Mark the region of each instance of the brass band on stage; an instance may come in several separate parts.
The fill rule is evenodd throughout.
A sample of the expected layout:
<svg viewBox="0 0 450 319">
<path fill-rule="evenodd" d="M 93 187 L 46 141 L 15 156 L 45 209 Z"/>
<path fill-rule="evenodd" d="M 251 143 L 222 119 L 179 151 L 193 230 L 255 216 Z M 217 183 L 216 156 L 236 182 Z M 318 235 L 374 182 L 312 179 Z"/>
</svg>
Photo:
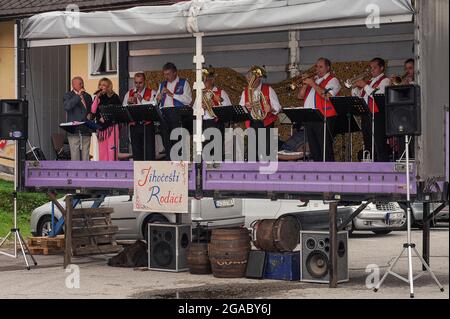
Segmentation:
<svg viewBox="0 0 450 319">
<path fill-rule="evenodd" d="M 265 134 L 266 150 L 257 143 L 257 154 L 270 153 L 272 131 L 280 121 L 282 112 L 290 119 L 295 130 L 281 146 L 279 160 L 289 160 L 335 161 L 335 139 L 337 134 L 343 134 L 347 140 L 344 144 L 347 154 L 345 160 L 352 161 L 353 133 L 361 131 L 363 143 L 358 152 L 358 159 L 385 162 L 394 160 L 402 154 L 401 144 L 393 138 L 387 138 L 384 127 L 385 121 L 383 106 L 379 97 L 384 94 L 386 87 L 393 85 L 409 84 L 414 82 L 414 60 L 410 59 L 404 63 L 404 74 L 387 76 L 385 60 L 374 57 L 363 71 L 346 79 L 338 79 L 328 58 L 320 57 L 313 68 L 301 73 L 287 83 L 284 90 L 290 95 L 294 94 L 300 106 L 283 108 L 276 90 L 266 82 L 268 70 L 260 66 L 251 66 L 245 76 L 247 84 L 242 89 L 239 102 L 234 104 L 226 88 L 217 84 L 217 70 L 212 65 L 202 70 L 203 89 L 201 104 L 204 110 L 203 121 L 203 131 L 216 127 L 222 135 L 221 144 L 225 146 L 225 129 L 235 127 L 237 123 L 222 116 L 224 107 L 240 105 L 247 117 L 242 123 L 242 130 L 254 129 L 257 137 L 261 134 Z M 132 114 L 143 116 L 119 125 L 106 122 L 101 110 L 119 98 L 112 89 L 112 82 L 106 78 L 100 80 L 98 89 L 93 97 L 86 93 L 82 79 L 76 76 L 72 81 L 73 90 L 64 97 L 64 106 L 70 121 L 95 120 L 103 128 L 95 133 L 100 160 L 121 160 L 118 134 L 126 128 L 133 160 L 170 160 L 172 147 L 180 141 L 170 137 L 174 129 L 181 128 L 192 133 L 193 114 L 192 108 L 195 103 L 188 79 L 179 75 L 174 63 L 166 63 L 162 69 L 163 81 L 156 87 L 150 88 L 148 76 L 144 73 L 136 73 L 133 78 L 133 86 L 126 93 L 120 104 Z M 84 150 L 73 154 L 72 159 L 87 158 L 86 148 L 93 148 L 85 140 L 82 146 L 76 134 L 68 139 L 72 150 Z M 351 97 L 341 99 L 343 90 L 350 90 Z"/>
</svg>

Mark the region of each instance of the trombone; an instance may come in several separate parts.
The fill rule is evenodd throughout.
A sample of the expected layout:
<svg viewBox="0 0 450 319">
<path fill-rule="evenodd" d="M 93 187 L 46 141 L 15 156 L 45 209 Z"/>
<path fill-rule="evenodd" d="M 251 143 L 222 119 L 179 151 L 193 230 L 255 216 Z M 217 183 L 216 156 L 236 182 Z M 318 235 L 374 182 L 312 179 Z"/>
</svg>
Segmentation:
<svg viewBox="0 0 450 319">
<path fill-rule="evenodd" d="M 369 77 L 371 74 L 370 70 L 366 70 L 364 73 L 360 74 L 349 79 L 345 80 L 344 85 L 346 88 L 351 89 L 358 80 L 362 80 L 365 78 Z"/>
<path fill-rule="evenodd" d="M 303 73 L 289 84 L 287 88 L 293 91 L 302 86 L 302 83 L 305 79 L 314 77 L 316 75 L 312 72 L 305 72 L 307 73 Z"/>
</svg>

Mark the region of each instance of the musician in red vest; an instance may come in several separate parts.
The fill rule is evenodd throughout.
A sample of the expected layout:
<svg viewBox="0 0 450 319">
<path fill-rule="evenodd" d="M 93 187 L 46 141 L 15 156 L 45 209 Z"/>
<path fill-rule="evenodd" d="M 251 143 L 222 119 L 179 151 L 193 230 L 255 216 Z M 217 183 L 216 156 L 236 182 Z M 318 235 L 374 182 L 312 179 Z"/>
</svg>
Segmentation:
<svg viewBox="0 0 450 319">
<path fill-rule="evenodd" d="M 150 121 L 143 123 L 130 123 L 130 133 L 133 157 L 134 161 L 155 160 L 155 133 L 154 124 Z M 146 78 L 144 73 L 136 73 L 134 77 L 134 87 L 127 92 L 123 100 L 123 105 L 139 105 L 155 103 L 156 92 L 150 88 L 146 86 Z M 145 133 L 145 140 L 144 137 L 144 131 Z"/>
<path fill-rule="evenodd" d="M 203 93 L 204 95 L 208 94 L 207 96 L 204 96 L 203 103 L 203 107 L 205 111 L 203 118 L 203 129 L 206 129 L 210 127 L 216 127 L 220 129 L 223 135 L 224 126 L 223 128 L 223 123 L 218 123 L 217 118 L 214 114 L 209 113 L 205 104 L 205 100 L 213 104 L 213 108 L 219 106 L 225 106 L 232 105 L 229 96 L 225 90 L 216 86 L 215 79 L 217 75 L 214 68 L 210 66 L 210 67 L 202 70 L 202 76 L 205 87 Z M 213 92 L 214 96 L 209 96 L 210 92 Z"/>
<path fill-rule="evenodd" d="M 224 137 L 225 131 L 225 126 L 223 122 L 219 122 L 217 117 L 214 113 L 214 108 L 220 106 L 225 106 L 232 105 L 230 98 L 226 91 L 220 87 L 216 86 L 215 81 L 217 74 L 215 70 L 212 66 L 207 67 L 202 70 L 202 79 L 205 86 L 203 93 L 203 98 L 202 105 L 204 109 L 203 122 L 202 127 L 204 131 L 209 128 L 213 127 L 219 129 L 221 133 L 222 137 L 222 148 L 223 146 Z M 204 142 L 210 142 L 209 138 L 208 140 Z"/>
<path fill-rule="evenodd" d="M 255 129 L 257 139 L 258 137 L 258 129 L 262 128 L 266 128 L 266 155 L 270 155 L 270 129 L 273 128 L 277 119 L 277 115 L 282 109 L 276 93 L 272 87 L 267 84 L 263 83 L 263 78 L 267 78 L 266 70 L 258 66 L 252 66 L 247 75 L 248 86 L 244 90 L 241 96 L 239 105 L 247 107 L 252 115 L 252 120 L 247 122 L 246 123 L 246 127 Z M 255 118 L 251 111 L 254 106 L 257 106 L 266 111 L 265 116 Z M 256 146 L 257 154 L 260 154 L 262 150 L 260 150 Z M 253 90 L 253 94 L 249 93 Z"/>
<path fill-rule="evenodd" d="M 179 141 L 171 141 L 170 138 L 171 132 L 175 129 L 181 127 L 187 128 L 192 133 L 192 121 L 183 121 L 182 124 L 176 112 L 170 112 L 175 108 L 179 108 L 187 106 L 191 106 L 192 100 L 192 90 L 187 79 L 178 76 L 177 68 L 174 63 L 168 62 L 162 68 L 164 80 L 159 86 L 156 99 L 163 112 L 165 122 L 160 125 L 166 156 L 166 160 L 170 160 L 170 151 L 173 145 Z"/>
<path fill-rule="evenodd" d="M 382 59 L 377 57 L 370 61 L 370 72 L 372 77 L 368 82 L 363 79 L 358 80 L 354 83 L 354 87 L 352 91 L 352 95 L 364 98 L 369 108 L 370 112 L 361 118 L 361 125 L 364 143 L 364 149 L 372 153 L 372 113 L 374 113 L 374 135 L 375 161 L 382 162 L 389 162 L 389 153 L 390 153 L 385 130 L 385 113 L 380 111 L 375 101 L 372 97 L 373 93 L 378 94 L 385 94 L 385 88 L 391 84 L 390 79 L 385 74 L 385 61 Z"/>
<path fill-rule="evenodd" d="M 307 78 L 303 81 L 297 97 L 304 100 L 304 108 L 318 109 L 327 119 L 327 126 L 325 154 L 325 160 L 328 162 L 334 162 L 333 139 L 334 135 L 333 132 L 336 120 L 337 113 L 330 101 L 329 98 L 339 94 L 341 87 L 339 80 L 333 74 L 331 70 L 331 61 L 326 58 L 319 58 L 315 65 L 316 76 L 313 78 Z M 323 154 L 324 126 L 323 122 L 311 122 L 305 124 L 309 148 L 312 157 L 314 161 L 323 161 Z"/>
</svg>

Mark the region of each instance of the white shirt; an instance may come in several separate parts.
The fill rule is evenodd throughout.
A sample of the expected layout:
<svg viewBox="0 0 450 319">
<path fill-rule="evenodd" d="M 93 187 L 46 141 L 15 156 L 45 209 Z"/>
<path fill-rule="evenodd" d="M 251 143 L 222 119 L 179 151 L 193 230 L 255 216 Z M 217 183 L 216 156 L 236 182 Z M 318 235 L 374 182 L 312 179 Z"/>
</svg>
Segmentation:
<svg viewBox="0 0 450 319">
<path fill-rule="evenodd" d="M 279 113 L 280 112 L 282 108 L 279 101 L 276 93 L 273 89 L 273 88 L 269 86 L 269 95 L 271 108 L 271 112 L 275 115 Z M 259 100 L 261 91 L 262 83 L 260 83 L 260 85 L 256 88 L 255 88 L 253 92 L 254 100 Z M 245 106 L 245 90 L 241 93 L 241 97 L 239 105 L 244 106 Z"/>
<path fill-rule="evenodd" d="M 339 81 L 336 77 L 332 77 L 334 78 L 330 80 L 325 87 L 325 89 L 332 89 L 327 93 L 329 93 L 333 96 L 336 96 L 339 92 L 341 88 L 341 86 Z M 307 97 L 305 97 L 304 108 L 316 109 L 315 100 L 315 95 L 316 91 L 312 87 Z M 332 74 L 328 73 L 323 76 L 323 77 L 315 79 L 315 84 L 319 85 Z"/>
<path fill-rule="evenodd" d="M 134 89 L 135 91 L 135 97 L 138 97 L 139 94 L 140 95 L 143 97 L 144 97 L 146 89 L 147 90 L 151 90 L 151 96 L 149 101 L 142 99 L 140 102 L 139 98 L 137 100 L 137 105 L 154 104 L 156 104 L 156 91 L 149 88 L 144 88 L 144 90 L 139 93 L 138 93 L 136 89 Z M 126 106 L 130 104 L 128 102 L 129 98 L 129 91 L 128 91 L 125 96 L 123 100 L 123 106 Z"/>
<path fill-rule="evenodd" d="M 231 101 L 228 95 L 225 90 L 222 89 L 221 92 L 221 97 L 222 101 L 220 104 L 220 106 L 225 106 L 232 105 Z M 213 117 L 209 115 L 209 113 L 205 111 L 203 118 L 204 120 L 208 120 L 213 119 Z M 217 92 L 218 90 L 218 89 L 215 85 L 212 90 L 213 92 Z M 194 104 L 195 106 L 195 103 Z"/>
<path fill-rule="evenodd" d="M 173 99 L 175 99 L 180 102 L 187 106 L 191 104 L 192 100 L 192 91 L 190 86 L 187 80 L 185 80 L 185 82 L 182 95 L 176 94 L 175 93 L 173 98 L 168 95 L 167 94 L 164 103 L 165 104 L 160 106 L 162 107 L 172 107 L 174 106 Z M 167 89 L 173 93 L 177 84 L 180 80 L 178 76 L 177 76 L 175 80 L 171 82 L 167 82 Z M 157 94 L 161 93 L 160 92 L 161 84 L 158 89 Z"/>
<path fill-rule="evenodd" d="M 369 102 L 369 98 L 372 93 L 374 90 L 373 86 L 380 78 L 384 76 L 384 72 L 378 76 L 374 78 L 372 78 L 370 84 L 366 85 L 363 89 L 357 88 L 353 88 L 352 91 L 352 96 L 356 96 L 360 97 L 363 91 L 364 90 L 366 94 L 365 94 L 364 98 L 367 104 Z M 390 79 L 386 77 L 386 78 L 381 81 L 378 87 L 380 89 L 375 93 L 378 94 L 384 94 L 385 92 L 385 88 L 390 85 Z"/>
</svg>

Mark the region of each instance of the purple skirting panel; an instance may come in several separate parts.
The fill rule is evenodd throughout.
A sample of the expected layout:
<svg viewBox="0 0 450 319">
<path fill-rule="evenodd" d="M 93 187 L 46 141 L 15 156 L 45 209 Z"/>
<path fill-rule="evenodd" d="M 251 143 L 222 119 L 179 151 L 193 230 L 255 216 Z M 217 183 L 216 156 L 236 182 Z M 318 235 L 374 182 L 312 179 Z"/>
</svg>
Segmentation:
<svg viewBox="0 0 450 319">
<path fill-rule="evenodd" d="M 77 189 L 133 189 L 133 161 L 127 161 L 104 162 L 96 161 L 42 161 L 40 162 L 27 162 L 25 174 L 25 186 L 34 188 Z M 195 171 L 190 166 L 189 175 L 189 190 L 195 190 Z"/>
<path fill-rule="evenodd" d="M 404 165 L 393 163 L 325 163 L 303 162 L 279 162 L 278 167 L 269 174 L 264 173 L 265 164 L 246 162 L 248 163 L 227 163 L 205 164 L 203 170 L 203 190 L 208 191 L 227 191 L 313 193 L 358 194 L 406 194 L 406 175 L 404 171 Z M 86 162 L 64 161 L 43 161 L 39 162 L 27 162 L 25 175 L 25 186 L 31 188 L 80 189 L 133 189 L 133 162 Z M 415 165 L 411 164 L 411 194 L 416 194 Z M 195 171 L 191 165 L 189 173 L 189 190 L 195 190 Z"/>
<path fill-rule="evenodd" d="M 269 174 L 260 173 L 261 168 L 268 165 L 256 163 L 231 163 L 209 164 L 204 166 L 203 190 L 231 191 L 268 192 L 309 193 L 360 194 L 406 194 L 406 180 L 405 165 L 393 163 L 349 163 L 341 162 L 337 163 L 291 162 L 279 162 L 276 170 Z M 411 169 L 410 178 L 411 183 L 410 188 L 412 194 L 416 194 L 415 165 L 410 165 Z"/>
</svg>

